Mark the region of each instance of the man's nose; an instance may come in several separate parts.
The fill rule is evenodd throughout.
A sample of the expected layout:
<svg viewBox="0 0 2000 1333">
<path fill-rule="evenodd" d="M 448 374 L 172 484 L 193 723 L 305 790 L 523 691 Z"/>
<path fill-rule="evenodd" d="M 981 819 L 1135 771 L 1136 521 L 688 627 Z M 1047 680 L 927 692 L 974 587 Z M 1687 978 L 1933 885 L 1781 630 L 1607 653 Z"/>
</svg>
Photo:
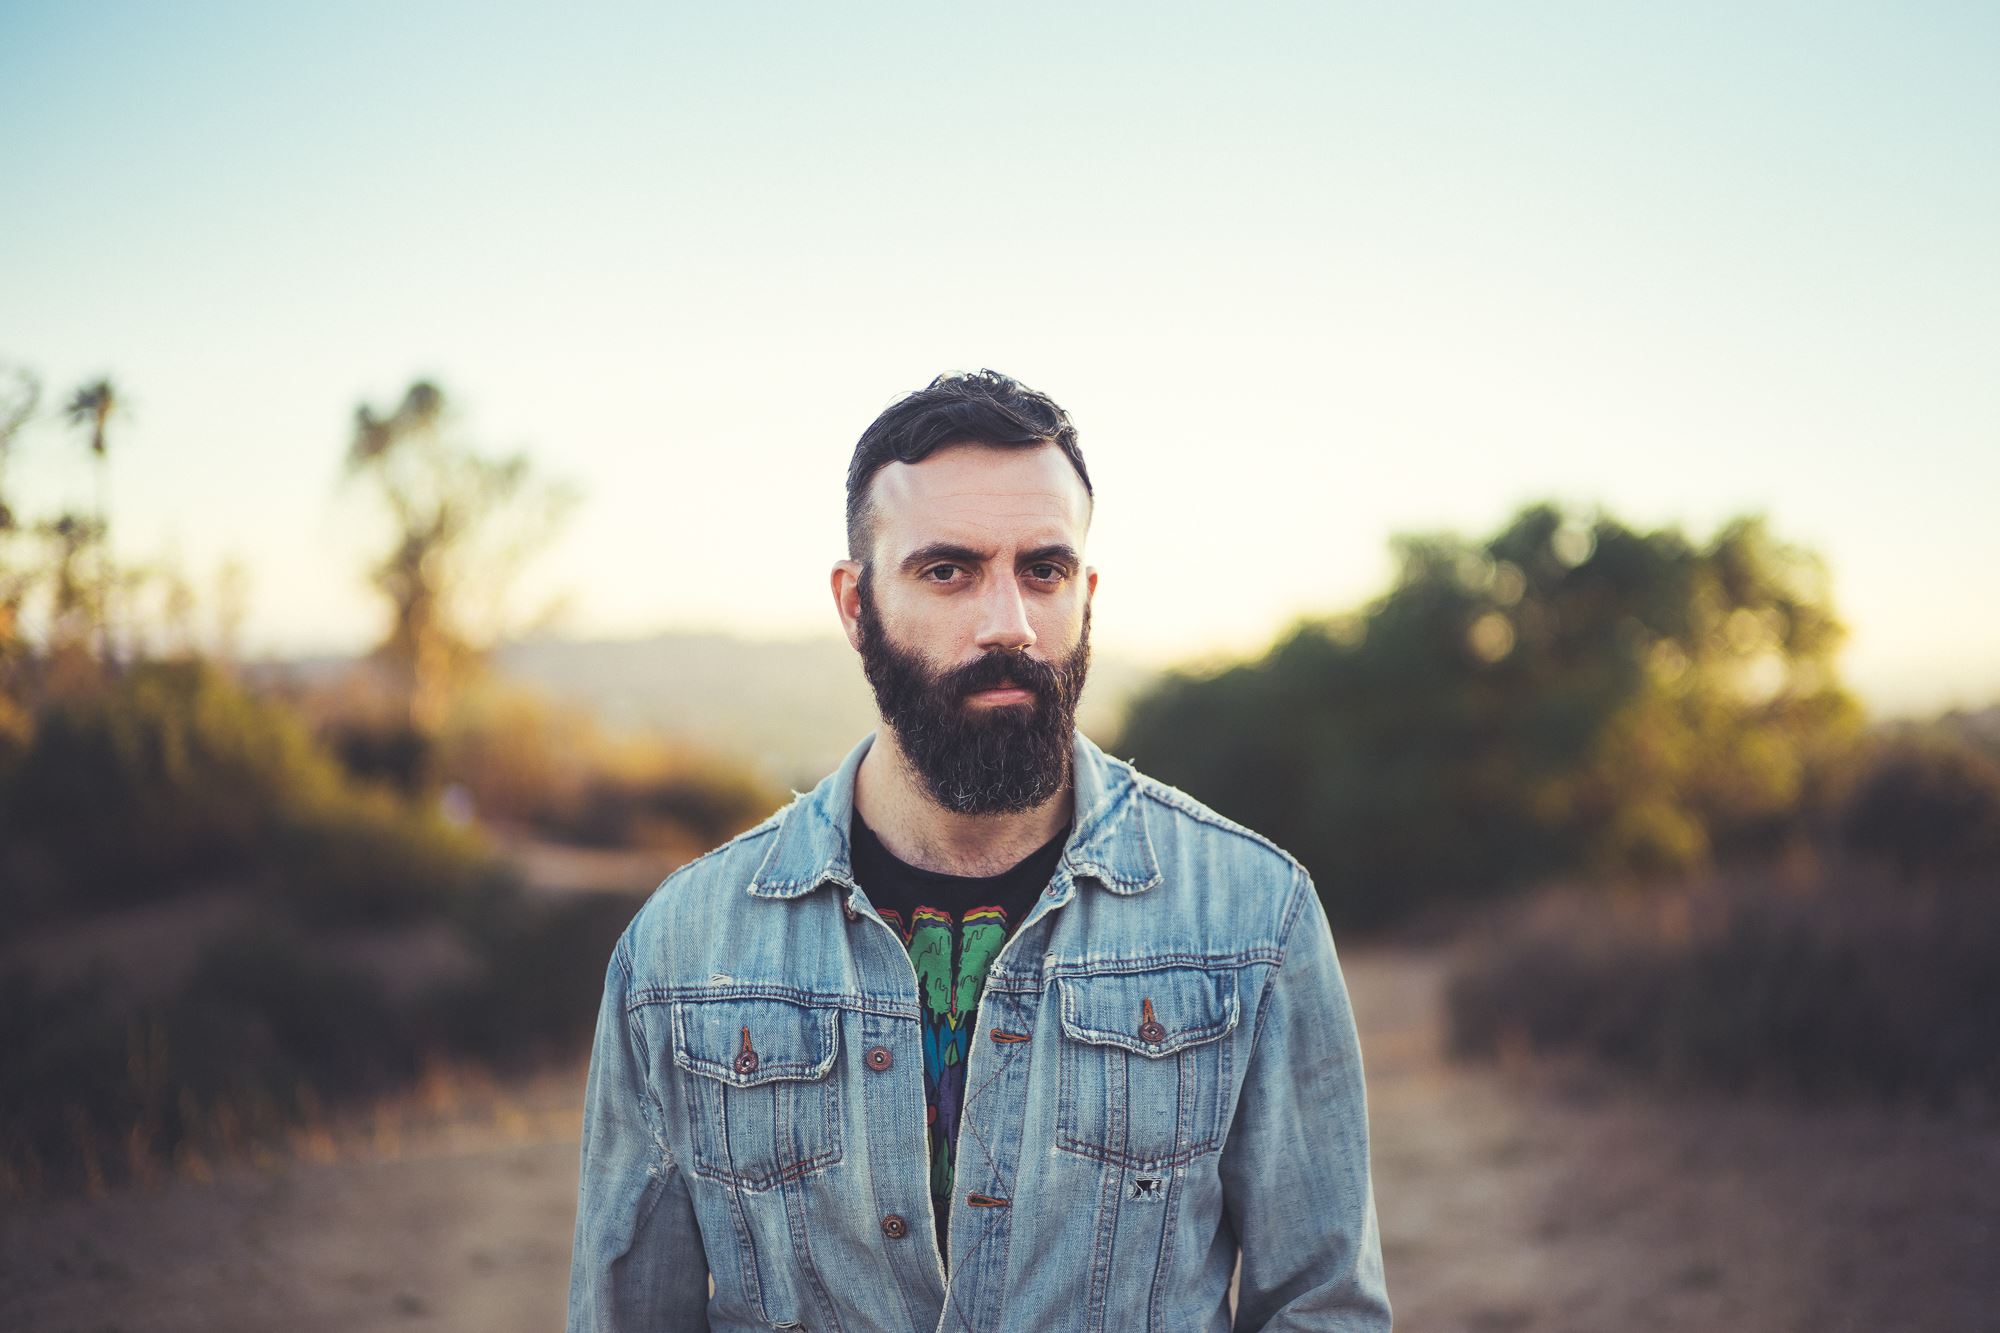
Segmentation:
<svg viewBox="0 0 2000 1333">
<path fill-rule="evenodd" d="M 977 643 L 982 650 L 1022 651 L 1032 646 L 1037 638 L 1029 622 L 1020 588 L 1014 579 L 1004 578 L 991 581 L 981 603 L 981 622 Z"/>
</svg>

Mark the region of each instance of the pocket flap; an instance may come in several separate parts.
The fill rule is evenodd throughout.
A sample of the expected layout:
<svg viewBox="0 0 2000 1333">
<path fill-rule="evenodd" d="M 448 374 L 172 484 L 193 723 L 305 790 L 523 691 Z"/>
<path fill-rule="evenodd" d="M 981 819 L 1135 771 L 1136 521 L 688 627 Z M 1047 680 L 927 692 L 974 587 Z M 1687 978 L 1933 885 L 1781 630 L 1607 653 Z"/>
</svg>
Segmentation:
<svg viewBox="0 0 2000 1333">
<path fill-rule="evenodd" d="M 1137 972 L 1057 978 L 1064 1035 L 1091 1044 L 1116 1046 L 1146 1057 L 1158 1058 L 1219 1037 L 1234 1028 L 1240 1016 L 1235 969 L 1212 970 L 1196 967 L 1168 967 Z"/>
<path fill-rule="evenodd" d="M 678 1001 L 673 1005 L 674 1062 L 683 1069 L 738 1087 L 751 1087 L 775 1081 L 818 1079 L 827 1076 L 836 1057 L 838 1038 L 837 1009 L 818 1008 L 775 997 L 732 997 L 712 1000 Z"/>
</svg>

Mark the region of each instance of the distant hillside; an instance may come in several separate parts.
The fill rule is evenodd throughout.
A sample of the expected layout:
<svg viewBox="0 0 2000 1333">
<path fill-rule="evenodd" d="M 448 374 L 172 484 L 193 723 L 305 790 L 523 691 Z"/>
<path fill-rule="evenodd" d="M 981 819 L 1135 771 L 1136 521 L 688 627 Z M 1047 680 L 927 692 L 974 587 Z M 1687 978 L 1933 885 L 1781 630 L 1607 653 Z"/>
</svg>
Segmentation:
<svg viewBox="0 0 2000 1333">
<path fill-rule="evenodd" d="M 612 728 L 659 730 L 701 741 L 744 757 L 771 777 L 801 790 L 833 768 L 861 736 L 878 724 L 859 659 L 842 638 L 831 635 L 779 640 L 756 640 L 715 633 L 666 633 L 645 639 L 593 641 L 548 640 L 510 645 L 497 656 L 496 666 L 507 675 L 546 690 L 551 696 L 589 707 Z M 1110 738 L 1131 695 L 1155 675 L 1151 669 L 1115 659 L 1094 659 L 1078 725 L 1095 740 Z"/>
<path fill-rule="evenodd" d="M 1976 710 L 1955 709 L 1947 712 L 1939 720 L 1939 725 L 2000 761 L 2000 703 Z"/>
<path fill-rule="evenodd" d="M 583 641 L 549 639 L 508 645 L 495 656 L 499 672 L 594 713 L 611 729 L 656 731 L 686 738 L 745 759 L 773 780 L 803 791 L 830 770 L 878 722 L 858 658 L 842 638 L 832 635 L 787 639 L 748 639 L 724 633 L 666 633 L 642 639 Z M 1117 729 L 1129 698 L 1156 675 L 1153 669 L 1114 658 L 1094 657 L 1078 724 L 1092 739 L 1107 743 Z M 258 665 L 250 676 L 311 681 L 331 680 L 352 664 L 349 658 L 321 657 Z"/>
<path fill-rule="evenodd" d="M 1953 708 L 1933 717 L 1885 719 L 1877 725 L 1878 734 L 1890 738 L 1940 736 L 1958 741 L 1984 753 L 2000 763 L 2000 703 L 1977 709 Z"/>
</svg>

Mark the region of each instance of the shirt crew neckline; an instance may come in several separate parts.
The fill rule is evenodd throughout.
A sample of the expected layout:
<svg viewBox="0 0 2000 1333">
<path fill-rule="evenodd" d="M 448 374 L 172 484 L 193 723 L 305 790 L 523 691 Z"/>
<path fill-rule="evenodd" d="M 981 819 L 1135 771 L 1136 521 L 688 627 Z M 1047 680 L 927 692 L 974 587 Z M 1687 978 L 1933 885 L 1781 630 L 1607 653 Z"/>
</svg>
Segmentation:
<svg viewBox="0 0 2000 1333">
<path fill-rule="evenodd" d="M 1067 825 L 1049 840 L 1004 870 L 988 876 L 967 876 L 935 871 L 911 864 L 891 852 L 856 810 L 853 815 L 854 835 L 865 843 L 867 853 L 886 859 L 914 880 L 942 887 L 957 887 L 990 886 L 1018 874 L 1027 866 L 1057 850 L 1066 843 L 1073 830 L 1073 822 Z"/>
</svg>

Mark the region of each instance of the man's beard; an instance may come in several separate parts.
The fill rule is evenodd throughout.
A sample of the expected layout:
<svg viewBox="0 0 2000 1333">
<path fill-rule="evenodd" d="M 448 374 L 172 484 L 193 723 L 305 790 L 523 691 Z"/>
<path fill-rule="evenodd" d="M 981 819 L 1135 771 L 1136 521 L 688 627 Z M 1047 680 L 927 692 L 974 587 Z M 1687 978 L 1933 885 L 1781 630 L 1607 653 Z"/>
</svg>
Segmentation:
<svg viewBox="0 0 2000 1333">
<path fill-rule="evenodd" d="M 975 661 L 942 673 L 933 673 L 920 654 L 902 649 L 889 640 L 873 600 L 867 570 L 860 579 L 858 624 L 862 664 L 884 721 L 893 729 L 900 748 L 933 797 L 944 808 L 963 815 L 1027 811 L 1064 791 L 1071 777 L 1076 710 L 1088 669 L 1090 616 L 1086 603 L 1078 644 L 1061 664 L 1050 664 L 1022 653 L 990 649 Z M 1033 702 L 1001 705 L 968 704 L 969 695 L 1005 682 L 1032 693 Z"/>
</svg>

